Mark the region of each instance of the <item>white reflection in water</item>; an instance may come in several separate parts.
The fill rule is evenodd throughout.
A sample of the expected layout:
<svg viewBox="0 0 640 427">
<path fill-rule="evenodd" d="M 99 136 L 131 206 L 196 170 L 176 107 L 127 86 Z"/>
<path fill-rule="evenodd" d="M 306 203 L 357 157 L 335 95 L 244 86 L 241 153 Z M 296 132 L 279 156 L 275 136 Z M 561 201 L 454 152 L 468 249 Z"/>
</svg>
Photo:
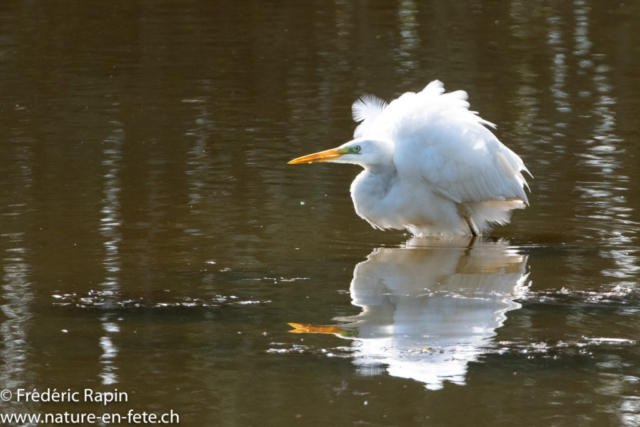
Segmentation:
<svg viewBox="0 0 640 427">
<path fill-rule="evenodd" d="M 566 83 L 568 67 L 566 63 L 566 48 L 563 47 L 564 43 L 562 30 L 564 23 L 559 16 L 552 16 L 547 19 L 550 28 L 548 33 L 547 40 L 554 54 L 553 61 L 551 68 L 553 76 L 553 82 L 551 90 L 557 110 L 560 112 L 566 113 L 571 111 L 571 106 L 568 101 L 569 97 L 566 91 Z"/>
<path fill-rule="evenodd" d="M 29 259 L 32 253 L 28 248 L 26 240 L 27 233 L 23 231 L 28 220 L 25 213 L 33 209 L 34 203 L 30 196 L 30 190 L 33 185 L 33 154 L 31 147 L 33 140 L 22 135 L 14 129 L 14 134 L 10 140 L 15 149 L 10 151 L 9 146 L 3 151 L 3 159 L 11 159 L 10 166 L 3 170 L 5 183 L 14 183 L 13 190 L 3 194 L 3 203 L 0 209 L 0 222 L 3 226 L 3 232 L 0 236 L 0 244 L 4 251 L 0 260 L 0 283 L 2 294 L 0 306 L 3 316 L 0 326 L 0 361 L 0 388 L 14 389 L 33 385 L 33 370 L 27 367 L 32 351 L 30 332 L 33 328 L 32 309 L 34 294 L 30 277 L 31 265 Z M 10 405 L 13 409 L 25 407 L 12 401 Z M 5 404 L 1 410 L 6 412 L 9 407 Z"/>
<path fill-rule="evenodd" d="M 448 239 L 422 239 L 412 238 L 404 248 L 380 248 L 373 251 L 366 260 L 356 266 L 350 288 L 352 304 L 363 309 L 359 315 L 336 319 L 346 323 L 336 327 L 320 327 L 293 324 L 298 332 L 332 333 L 355 342 L 354 362 L 362 374 L 377 374 L 385 369 L 390 375 L 420 381 L 430 390 L 442 389 L 444 380 L 464 385 L 468 363 L 476 360 L 484 351 L 505 321 L 507 312 L 521 306 L 513 300 L 527 292 L 526 257 L 509 248 L 506 242 L 472 241 L 466 238 Z"/>
<path fill-rule="evenodd" d="M 203 212 L 201 204 L 205 198 L 207 179 L 207 174 L 214 168 L 208 148 L 208 141 L 213 131 L 214 124 L 211 115 L 207 107 L 210 96 L 202 96 L 182 101 L 194 104 L 195 114 L 195 125 L 187 131 L 186 135 L 190 137 L 194 138 L 192 145 L 188 152 L 188 156 L 186 172 L 188 176 L 189 190 L 189 207 L 192 215 L 197 215 Z M 203 233 L 201 228 L 193 227 L 185 230 L 185 232 L 195 236 L 201 236 Z M 206 80 L 202 82 L 203 91 L 212 92 L 210 80 Z"/>
<path fill-rule="evenodd" d="M 5 318 L 0 327 L 2 335 L 2 350 L 0 354 L 3 362 L 0 371 L 0 380 L 3 387 L 11 389 L 27 385 L 31 376 L 26 368 L 29 343 L 28 331 L 30 326 L 31 312 L 30 306 L 33 298 L 28 277 L 29 266 L 25 259 L 26 249 L 21 246 L 25 233 L 11 233 L 0 236 L 8 239 L 11 246 L 7 250 L 2 262 L 3 267 L 2 288 L 4 302 L 0 307 Z"/>
<path fill-rule="evenodd" d="M 397 56 L 399 61 L 400 66 L 397 71 L 402 74 L 404 74 L 419 67 L 419 63 L 416 59 L 417 55 L 417 51 L 420 45 L 420 40 L 418 32 L 418 8 L 415 0 L 402 0 L 399 5 L 398 18 L 398 25 L 400 32 L 400 43 Z"/>
<path fill-rule="evenodd" d="M 101 284 L 102 290 L 115 292 L 120 288 L 119 281 L 119 273 L 121 269 L 120 250 L 120 243 L 122 239 L 120 229 L 121 225 L 120 202 L 120 175 L 124 134 L 121 123 L 117 121 L 111 121 L 112 125 L 116 126 L 112 134 L 105 141 L 103 166 L 106 166 L 107 170 L 104 176 L 104 193 L 100 233 L 105 239 L 104 245 L 105 253 L 103 264 L 106 274 L 105 281 Z M 103 351 L 101 358 L 102 368 L 100 375 L 103 384 L 108 385 L 118 382 L 115 372 L 117 368 L 113 360 L 116 356 L 118 351 L 112 340 L 112 336 L 120 330 L 111 320 L 112 315 L 107 312 L 101 319 L 104 334 L 100 340 L 100 345 Z M 107 299 L 105 306 L 109 309 L 111 302 Z"/>
<path fill-rule="evenodd" d="M 588 180 L 578 182 L 575 189 L 581 193 L 582 205 L 587 204 L 591 209 L 588 218 L 608 244 L 608 248 L 601 251 L 601 257 L 613 259 L 615 267 L 601 271 L 604 276 L 622 279 L 614 285 L 626 287 L 636 287 L 634 279 L 640 269 L 638 263 L 637 250 L 630 250 L 625 247 L 631 244 L 640 227 L 638 223 L 628 219 L 633 209 L 628 204 L 627 196 L 630 179 L 618 171 L 623 170 L 628 158 L 620 145 L 624 141 L 616 133 L 616 109 L 617 101 L 612 95 L 612 85 L 610 81 L 610 66 L 606 64 L 607 55 L 591 53 L 592 44 L 589 31 L 589 17 L 590 7 L 582 0 L 574 0 L 575 29 L 574 34 L 576 46 L 573 54 L 580 59 L 577 75 L 585 75 L 589 69 L 591 81 L 578 92 L 589 95 L 593 102 L 591 111 L 594 127 L 591 137 L 584 141 L 586 148 L 585 152 L 576 154 L 582 159 L 578 165 L 589 170 L 591 175 Z M 578 217 L 584 216 L 581 205 Z M 618 247 L 611 250 L 611 246 Z"/>
<path fill-rule="evenodd" d="M 574 55 L 578 56 L 587 55 L 592 47 L 592 44 L 589 38 L 589 24 L 588 15 L 591 8 L 586 5 L 584 0 L 575 0 L 574 5 L 575 25 L 574 36 L 576 44 L 575 46 Z M 585 59 L 580 64 L 582 68 L 586 68 L 590 65 L 591 61 Z"/>
</svg>

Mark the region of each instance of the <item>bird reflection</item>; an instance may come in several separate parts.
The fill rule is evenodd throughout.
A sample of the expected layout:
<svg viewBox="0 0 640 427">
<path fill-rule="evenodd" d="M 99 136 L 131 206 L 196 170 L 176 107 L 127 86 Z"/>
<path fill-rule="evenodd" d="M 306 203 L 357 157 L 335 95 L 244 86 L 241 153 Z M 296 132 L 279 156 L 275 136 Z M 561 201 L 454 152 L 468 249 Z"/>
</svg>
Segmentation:
<svg viewBox="0 0 640 427">
<path fill-rule="evenodd" d="M 508 247 L 508 242 L 460 238 L 441 239 L 425 238 L 412 238 L 401 248 L 380 248 L 373 251 L 366 260 L 356 266 L 350 288 L 352 304 L 362 308 L 362 312 L 355 316 L 336 318 L 341 324 L 333 326 L 317 326 L 291 323 L 293 333 L 328 333 L 354 341 L 354 361 L 363 375 L 375 375 L 385 370 L 392 376 L 417 380 L 433 391 L 442 388 L 444 380 L 464 386 L 468 362 L 477 360 L 506 319 L 506 312 L 521 307 L 513 300 L 527 291 L 526 256 Z"/>
</svg>

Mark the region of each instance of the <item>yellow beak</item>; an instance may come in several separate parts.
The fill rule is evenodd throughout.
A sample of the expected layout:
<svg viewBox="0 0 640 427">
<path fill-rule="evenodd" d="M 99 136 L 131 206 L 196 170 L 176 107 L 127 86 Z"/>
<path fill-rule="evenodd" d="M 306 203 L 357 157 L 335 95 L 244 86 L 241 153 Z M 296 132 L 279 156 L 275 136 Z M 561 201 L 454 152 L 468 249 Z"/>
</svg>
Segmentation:
<svg viewBox="0 0 640 427">
<path fill-rule="evenodd" d="M 342 152 L 343 151 L 337 148 L 311 154 L 297 158 L 287 163 L 290 164 L 311 163 L 316 162 L 323 162 L 337 159 L 346 153 Z"/>
</svg>

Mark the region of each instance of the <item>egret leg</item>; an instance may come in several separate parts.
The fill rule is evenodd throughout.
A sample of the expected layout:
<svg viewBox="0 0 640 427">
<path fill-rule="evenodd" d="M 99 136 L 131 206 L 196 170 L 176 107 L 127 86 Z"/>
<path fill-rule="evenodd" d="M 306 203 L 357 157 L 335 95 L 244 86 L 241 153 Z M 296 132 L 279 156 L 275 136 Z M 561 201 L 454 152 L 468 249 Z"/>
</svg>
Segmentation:
<svg viewBox="0 0 640 427">
<path fill-rule="evenodd" d="M 466 221 L 473 236 L 473 237 L 477 237 L 479 235 L 479 231 L 471 218 L 465 216 L 465 221 Z"/>
</svg>

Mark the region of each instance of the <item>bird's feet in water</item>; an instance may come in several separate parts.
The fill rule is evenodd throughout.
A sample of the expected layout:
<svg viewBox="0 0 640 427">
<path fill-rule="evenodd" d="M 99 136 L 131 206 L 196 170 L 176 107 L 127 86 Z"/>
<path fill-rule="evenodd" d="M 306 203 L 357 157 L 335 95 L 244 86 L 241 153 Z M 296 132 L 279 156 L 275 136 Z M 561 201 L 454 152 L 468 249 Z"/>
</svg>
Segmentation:
<svg viewBox="0 0 640 427">
<path fill-rule="evenodd" d="M 465 221 L 466 221 L 469 227 L 471 233 L 473 237 L 477 237 L 480 233 L 473 221 L 470 217 L 465 217 Z"/>
</svg>

